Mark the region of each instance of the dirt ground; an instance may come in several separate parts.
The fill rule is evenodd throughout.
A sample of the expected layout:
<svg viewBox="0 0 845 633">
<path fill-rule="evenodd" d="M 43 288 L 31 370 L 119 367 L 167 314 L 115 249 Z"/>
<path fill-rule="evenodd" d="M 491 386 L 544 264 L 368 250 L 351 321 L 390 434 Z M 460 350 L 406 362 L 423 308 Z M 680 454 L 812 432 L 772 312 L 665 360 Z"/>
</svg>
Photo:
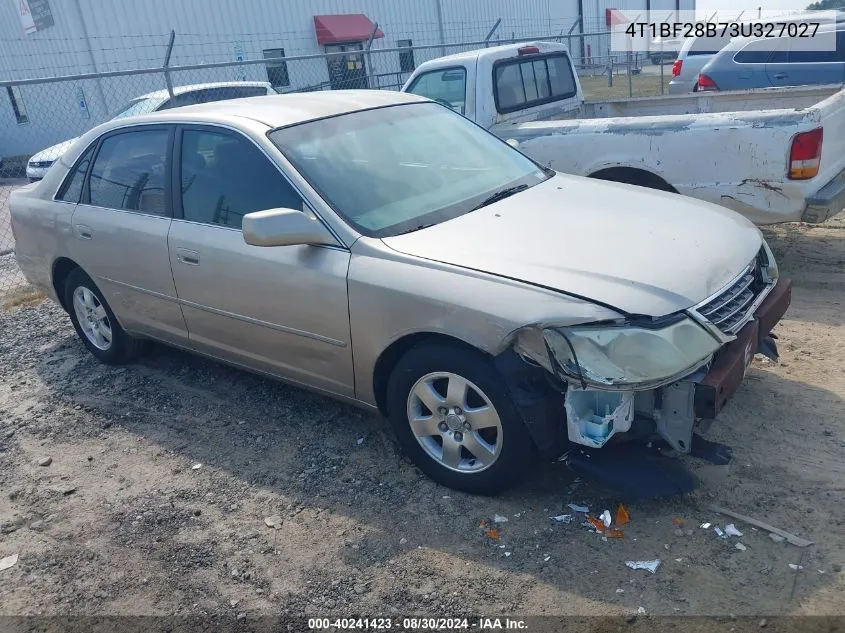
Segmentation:
<svg viewBox="0 0 845 633">
<path fill-rule="evenodd" d="M 644 611 L 657 615 L 845 615 L 845 362 L 845 222 L 823 227 L 789 226 L 766 230 L 782 269 L 795 283 L 792 307 L 777 329 L 782 355 L 779 366 L 756 359 L 744 385 L 707 436 L 734 446 L 734 462 L 726 468 L 690 462 L 703 483 L 692 495 L 627 505 L 631 518 L 623 539 L 605 541 L 580 524 L 555 524 L 548 517 L 566 512 L 568 503 L 586 504 L 596 513 L 621 501 L 611 492 L 577 480 L 560 464 L 540 465 L 523 485 L 498 498 L 473 497 L 434 485 L 400 456 L 386 421 L 333 401 L 160 346 L 123 369 L 103 366 L 84 350 L 64 313 L 51 302 L 0 312 L 0 558 L 18 553 L 18 564 L 0 572 L 0 614 L 302 615 L 484 613 L 610 615 Z M 707 508 L 714 503 L 755 517 L 816 542 L 806 549 L 772 541 L 766 533 L 734 520 L 744 536 L 723 540 L 700 523 L 732 523 Z M 487 538 L 479 522 L 504 515 L 498 542 Z M 657 573 L 627 569 L 625 560 L 661 559 Z M 272 514 L 281 517 L 277 530 L 264 524 Z"/>
</svg>

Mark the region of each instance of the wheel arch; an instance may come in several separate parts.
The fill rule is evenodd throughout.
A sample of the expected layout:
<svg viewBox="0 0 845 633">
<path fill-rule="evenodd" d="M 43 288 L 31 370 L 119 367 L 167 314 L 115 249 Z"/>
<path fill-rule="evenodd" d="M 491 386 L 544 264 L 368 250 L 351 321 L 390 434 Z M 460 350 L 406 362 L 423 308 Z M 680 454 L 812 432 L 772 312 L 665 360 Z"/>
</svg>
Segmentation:
<svg viewBox="0 0 845 633">
<path fill-rule="evenodd" d="M 51 279 L 53 288 L 59 303 L 65 311 L 69 311 L 69 306 L 66 305 L 64 286 L 68 276 L 75 268 L 82 268 L 74 261 L 67 257 L 59 257 L 54 262 L 52 268 Z"/>
<path fill-rule="evenodd" d="M 459 348 L 469 349 L 489 357 L 489 353 L 457 337 L 437 332 L 425 331 L 407 334 L 395 340 L 380 353 L 374 365 L 373 374 L 373 391 L 378 409 L 382 415 L 387 416 L 386 400 L 387 396 L 387 385 L 394 367 L 401 357 L 415 346 L 425 343 L 443 343 L 452 345 Z"/>
<path fill-rule="evenodd" d="M 623 166 L 601 168 L 589 175 L 590 178 L 636 185 L 648 188 L 674 193 L 679 193 L 675 188 L 659 175 L 645 169 Z"/>
</svg>

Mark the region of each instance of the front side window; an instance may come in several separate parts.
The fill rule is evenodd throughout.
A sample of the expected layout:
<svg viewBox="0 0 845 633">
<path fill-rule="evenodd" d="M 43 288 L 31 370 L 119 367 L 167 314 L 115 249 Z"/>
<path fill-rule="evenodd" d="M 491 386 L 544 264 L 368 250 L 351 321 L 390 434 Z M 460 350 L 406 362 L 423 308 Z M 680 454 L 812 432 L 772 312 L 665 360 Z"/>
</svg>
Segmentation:
<svg viewBox="0 0 845 633">
<path fill-rule="evenodd" d="M 251 212 L 277 208 L 303 209 L 302 199 L 268 158 L 248 139 L 232 134 L 214 131 L 185 129 L 182 135 L 180 162 L 181 201 L 182 213 L 185 220 L 240 229 L 244 215 Z"/>
<path fill-rule="evenodd" d="M 347 223 L 363 234 L 373 237 L 387 237 L 445 221 L 470 212 L 482 205 L 493 194 L 512 187 L 530 187 L 548 178 L 547 174 L 527 157 L 457 113 L 434 103 L 417 103 L 360 111 L 283 128 L 270 133 L 270 137 L 297 169 Z"/>
<path fill-rule="evenodd" d="M 80 203 L 84 181 L 94 150 L 94 145 L 88 149 L 77 163 L 71 174 L 66 181 L 63 189 L 57 197 L 60 200 L 73 203 Z"/>
<path fill-rule="evenodd" d="M 448 105 L 463 115 L 465 111 L 466 91 L 466 70 L 461 67 L 455 67 L 430 72 L 419 75 L 409 87 L 407 92 L 425 97 Z"/>
<path fill-rule="evenodd" d="M 166 169 L 170 129 L 159 129 L 124 132 L 106 137 L 102 142 L 92 167 L 89 182 L 90 205 L 100 207 L 136 211 L 157 215 L 167 215 L 166 200 Z"/>
<path fill-rule="evenodd" d="M 511 112 L 572 97 L 577 91 L 573 72 L 567 56 L 558 54 L 541 57 L 534 56 L 524 59 L 499 63 L 494 66 L 494 93 L 498 112 L 503 113 Z"/>
</svg>

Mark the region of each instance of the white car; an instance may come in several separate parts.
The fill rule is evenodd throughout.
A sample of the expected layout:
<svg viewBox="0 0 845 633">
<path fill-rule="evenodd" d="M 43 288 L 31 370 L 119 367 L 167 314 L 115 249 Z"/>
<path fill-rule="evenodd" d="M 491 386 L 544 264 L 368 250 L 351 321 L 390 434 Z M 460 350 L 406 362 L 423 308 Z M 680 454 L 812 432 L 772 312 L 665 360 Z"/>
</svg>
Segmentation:
<svg viewBox="0 0 845 633">
<path fill-rule="evenodd" d="M 248 97 L 276 94 L 270 83 L 257 81 L 236 81 L 199 84 L 175 87 L 172 99 L 167 90 L 160 90 L 140 96 L 130 101 L 114 116 L 112 120 L 195 104 Z M 76 137 L 42 150 L 30 157 L 26 170 L 27 178 L 32 182 L 41 180 L 53 163 L 67 151 L 78 138 Z"/>
</svg>

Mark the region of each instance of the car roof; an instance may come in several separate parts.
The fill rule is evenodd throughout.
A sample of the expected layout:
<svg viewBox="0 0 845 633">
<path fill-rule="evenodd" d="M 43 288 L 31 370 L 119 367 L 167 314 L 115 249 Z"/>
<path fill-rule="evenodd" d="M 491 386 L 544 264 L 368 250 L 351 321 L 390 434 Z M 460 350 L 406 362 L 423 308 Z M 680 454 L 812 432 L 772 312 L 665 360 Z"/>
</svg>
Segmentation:
<svg viewBox="0 0 845 633">
<path fill-rule="evenodd" d="M 174 95 L 178 95 L 200 90 L 224 87 L 271 87 L 270 82 L 252 81 L 233 81 L 229 82 L 214 82 L 180 86 L 174 86 L 173 91 Z M 144 99 L 162 99 L 171 96 L 166 88 L 141 95 L 133 99 L 133 101 Z"/>
<path fill-rule="evenodd" d="M 121 119 L 120 125 L 155 122 L 164 118 L 184 121 L 216 123 L 230 121 L 233 116 L 259 122 L 271 128 L 282 127 L 312 120 L 374 108 L 411 103 L 431 101 L 418 95 L 393 91 L 371 90 L 334 90 L 284 94 L 242 98 L 187 106 Z"/>
<path fill-rule="evenodd" d="M 798 39 L 786 36 L 771 38 L 752 37 L 740 37 L 732 38 L 716 55 L 722 54 L 723 51 L 730 51 L 739 49 L 754 41 L 767 40 L 772 40 L 774 45 L 779 45 L 787 42 L 791 39 Z M 839 23 L 835 24 L 829 23 L 824 23 L 819 26 L 818 33 L 829 32 L 836 32 L 845 31 L 845 24 Z"/>
</svg>

